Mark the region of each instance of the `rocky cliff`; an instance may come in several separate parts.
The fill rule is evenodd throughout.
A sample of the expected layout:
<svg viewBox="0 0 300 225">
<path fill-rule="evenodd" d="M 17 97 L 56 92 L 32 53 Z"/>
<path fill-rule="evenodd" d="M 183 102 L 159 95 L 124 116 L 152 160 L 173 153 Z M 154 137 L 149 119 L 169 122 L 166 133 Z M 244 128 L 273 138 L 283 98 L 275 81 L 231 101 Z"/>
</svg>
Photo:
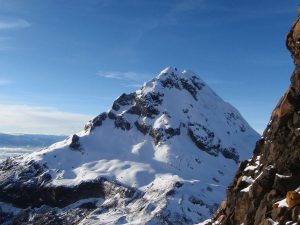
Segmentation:
<svg viewBox="0 0 300 225">
<path fill-rule="evenodd" d="M 252 159 L 241 163 L 234 179 L 227 191 L 227 200 L 222 203 L 218 211 L 212 220 L 206 224 L 237 225 L 257 225 L 261 224 L 265 225 L 278 224 L 300 224 L 300 137 L 300 18 L 298 17 L 287 36 L 286 41 L 287 48 L 291 51 L 296 67 L 291 78 L 291 83 L 286 93 L 281 99 L 272 114 L 270 122 L 264 132 L 262 137 L 257 143 Z"/>
<path fill-rule="evenodd" d="M 134 93 L 121 95 L 107 112 L 102 113 L 87 123 L 84 130 L 59 143 L 31 154 L 6 160 L 0 166 L 0 223 L 7 224 L 106 224 L 194 224 L 209 218 L 216 209 L 220 201 L 225 198 L 225 187 L 229 184 L 240 161 L 250 157 L 254 146 L 259 136 L 248 124 L 234 107 L 224 101 L 203 81 L 196 75 L 189 71 L 180 72 L 174 68 L 167 68 L 156 77 L 144 85 Z"/>
</svg>

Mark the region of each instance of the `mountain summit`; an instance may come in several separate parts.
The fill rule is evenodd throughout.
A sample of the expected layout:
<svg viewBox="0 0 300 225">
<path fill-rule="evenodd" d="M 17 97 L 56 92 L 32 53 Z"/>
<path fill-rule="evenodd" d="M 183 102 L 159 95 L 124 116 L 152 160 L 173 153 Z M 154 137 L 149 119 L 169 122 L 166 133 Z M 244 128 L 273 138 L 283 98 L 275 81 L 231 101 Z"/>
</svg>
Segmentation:
<svg viewBox="0 0 300 225">
<path fill-rule="evenodd" d="M 213 213 L 221 200 L 225 197 L 225 187 L 229 184 L 240 161 L 249 158 L 255 143 L 259 136 L 247 123 L 236 109 L 221 99 L 208 85 L 192 72 L 188 71 L 180 72 L 176 69 L 170 67 L 165 69 L 156 77 L 131 94 L 123 94 L 113 102 L 111 109 L 88 122 L 83 131 L 49 147 L 28 155 L 8 159 L 0 165 L 0 220 L 7 223 L 26 224 L 30 221 L 31 224 L 98 224 L 192 224 L 203 221 Z"/>
</svg>

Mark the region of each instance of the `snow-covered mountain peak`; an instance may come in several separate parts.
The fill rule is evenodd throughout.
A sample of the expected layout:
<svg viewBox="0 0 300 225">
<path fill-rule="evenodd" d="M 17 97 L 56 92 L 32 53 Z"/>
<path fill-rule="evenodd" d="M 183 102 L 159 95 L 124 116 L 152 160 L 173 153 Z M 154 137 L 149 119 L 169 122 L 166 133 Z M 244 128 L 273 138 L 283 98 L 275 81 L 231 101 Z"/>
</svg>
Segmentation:
<svg viewBox="0 0 300 225">
<path fill-rule="evenodd" d="M 169 66 L 167 67 L 160 72 L 159 75 L 168 74 L 172 74 L 173 73 L 174 74 L 179 73 L 177 68 L 175 67 Z"/>
<path fill-rule="evenodd" d="M 90 186 L 99 185 L 102 192 L 98 196 L 102 199 L 99 204 L 100 211 L 91 212 L 92 216 L 85 218 L 81 224 L 160 224 L 168 220 L 170 224 L 180 221 L 185 224 L 193 224 L 208 218 L 225 195 L 225 188 L 233 176 L 238 164 L 241 159 L 249 158 L 254 145 L 259 136 L 248 124 L 234 107 L 225 102 L 194 73 L 186 71 L 180 72 L 174 68 L 168 67 L 157 76 L 145 84 L 137 91 L 130 94 L 123 94 L 113 102 L 112 107 L 106 112 L 102 113 L 87 123 L 84 130 L 59 143 L 42 150 L 15 160 L 17 165 L 34 172 L 14 175 L 28 184 L 38 182 L 38 189 L 53 187 L 54 191 L 62 187 L 66 187 L 79 193 L 82 184 Z M 94 197 L 93 192 L 84 193 L 84 197 L 72 198 L 72 201 L 60 200 L 58 204 L 51 202 L 53 206 L 65 206 L 83 198 Z M 35 204 L 48 204 L 47 199 L 40 195 L 40 203 Z M 0 201 L 1 199 L 1 181 L 0 183 Z M 117 195 L 120 190 L 123 194 Z M 35 172 L 38 167 L 39 173 Z"/>
<path fill-rule="evenodd" d="M 146 87 L 156 87 L 157 85 L 161 88 L 172 88 L 174 87 L 180 89 L 188 89 L 188 86 L 190 86 L 190 90 L 188 90 L 194 92 L 196 91 L 191 89 L 201 89 L 201 86 L 205 86 L 205 84 L 196 74 L 191 71 L 184 70 L 183 72 L 178 72 L 180 71 L 176 68 L 171 67 L 167 67 L 159 73 L 159 75 L 144 85 L 143 88 Z"/>
<path fill-rule="evenodd" d="M 172 76 L 176 76 L 182 78 L 187 78 L 189 79 L 195 76 L 199 79 L 201 79 L 191 70 L 183 70 L 182 72 L 176 67 L 169 66 L 162 70 L 156 78 L 158 79 L 163 76 L 168 76 L 168 75 Z"/>
<path fill-rule="evenodd" d="M 168 67 L 161 72 L 158 76 L 143 85 L 141 89 L 133 93 L 121 95 L 113 104 L 112 109 L 105 113 L 100 115 L 90 122 L 87 127 L 95 127 L 107 118 L 115 120 L 115 127 L 125 130 L 136 128 L 145 135 L 150 135 L 153 139 L 155 145 L 161 144 L 175 136 L 185 133 L 189 136 L 196 146 L 212 155 L 218 155 L 220 154 L 237 162 L 241 159 L 245 159 L 250 155 L 245 151 L 237 152 L 234 142 L 238 142 L 242 145 L 243 140 L 249 133 L 257 135 L 234 107 L 224 101 L 203 81 L 195 74 L 190 71 L 179 72 L 176 68 Z"/>
</svg>

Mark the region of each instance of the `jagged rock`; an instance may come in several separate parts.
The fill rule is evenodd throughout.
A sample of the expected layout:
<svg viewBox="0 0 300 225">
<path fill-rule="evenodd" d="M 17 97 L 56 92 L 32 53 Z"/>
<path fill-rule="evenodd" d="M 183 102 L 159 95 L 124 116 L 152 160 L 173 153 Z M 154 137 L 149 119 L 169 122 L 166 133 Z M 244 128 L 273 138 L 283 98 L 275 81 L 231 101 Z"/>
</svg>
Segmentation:
<svg viewBox="0 0 300 225">
<path fill-rule="evenodd" d="M 273 189 L 274 189 L 279 192 L 283 195 L 290 191 L 294 190 L 299 187 L 299 180 L 300 178 L 298 174 L 294 175 L 290 175 L 276 176 L 273 185 Z"/>
<path fill-rule="evenodd" d="M 169 77 L 165 79 L 160 81 L 163 86 L 164 87 L 171 88 L 184 89 L 190 93 L 193 97 L 196 101 L 197 99 L 197 90 L 201 90 L 205 85 L 205 84 L 199 81 L 196 76 L 191 76 L 193 77 L 189 80 L 183 78 L 179 78 L 172 70 L 171 74 L 172 78 L 169 78 Z"/>
<path fill-rule="evenodd" d="M 176 135 L 180 135 L 181 134 L 180 130 L 180 126 L 179 128 L 169 128 L 165 129 L 165 133 L 166 133 L 168 139 L 171 138 Z"/>
<path fill-rule="evenodd" d="M 136 120 L 135 125 L 139 131 L 143 133 L 145 135 L 148 133 L 151 128 L 151 126 L 147 126 L 146 124 L 142 122 L 137 121 Z"/>
<path fill-rule="evenodd" d="M 294 191 L 289 191 L 288 193 L 287 191 L 286 200 L 289 208 L 293 208 L 295 206 L 300 205 L 300 194 L 298 192 Z"/>
<path fill-rule="evenodd" d="M 296 66 L 291 78 L 291 85 L 274 110 L 270 122 L 265 130 L 261 139 L 257 143 L 252 159 L 246 162 L 239 168 L 233 181 L 227 191 L 227 205 L 225 209 L 221 207 L 218 212 L 213 218 L 211 223 L 221 225 L 231 225 L 239 224 L 250 225 L 273 224 L 299 224 L 299 211 L 300 195 L 298 192 L 300 185 L 299 173 L 300 167 L 300 139 L 299 135 L 300 119 L 300 38 L 300 16 L 294 24 L 286 39 L 286 44 L 292 55 Z M 243 177 L 247 178 L 250 182 L 247 187 L 240 182 Z M 233 116 L 228 116 L 229 122 Z"/>
<path fill-rule="evenodd" d="M 117 118 L 116 114 L 114 114 L 111 110 L 108 114 L 108 118 L 114 120 Z"/>
<path fill-rule="evenodd" d="M 133 102 L 135 97 L 135 93 L 127 94 L 123 93 L 113 104 L 112 109 L 116 111 L 118 111 L 121 107 L 122 106 L 131 105 Z"/>
<path fill-rule="evenodd" d="M 193 86 L 195 85 L 190 84 L 188 80 L 184 79 L 180 79 L 181 84 L 184 89 L 186 90 L 193 96 L 196 101 L 197 99 L 197 89 Z M 197 88 L 199 87 L 197 86 L 196 86 Z"/>
<path fill-rule="evenodd" d="M 91 131 L 95 129 L 97 127 L 103 126 L 102 125 L 103 121 L 105 121 L 107 117 L 107 113 L 102 113 L 96 117 L 87 124 L 86 124 L 84 129 L 87 130 L 89 130 L 90 128 Z"/>
<path fill-rule="evenodd" d="M 294 221 L 298 221 L 299 223 L 300 217 L 299 219 L 300 215 L 300 206 L 297 206 L 293 208 L 292 211 L 292 220 Z"/>
<path fill-rule="evenodd" d="M 131 125 L 125 118 L 121 116 L 117 116 L 115 120 L 115 127 L 117 128 L 121 128 L 123 130 L 129 130 L 131 129 Z"/>
<path fill-rule="evenodd" d="M 215 135 L 214 133 L 204 126 L 200 124 L 196 123 L 195 124 L 189 123 L 189 125 L 188 134 L 191 139 L 196 145 L 200 150 L 207 152 L 207 153 L 216 157 L 217 156 L 221 153 L 225 158 L 232 159 L 237 162 L 239 161 L 239 157 L 237 152 L 235 148 L 222 148 L 220 144 L 221 142 Z M 204 131 L 204 136 L 201 132 L 201 136 L 197 135 L 197 130 L 201 130 Z"/>
<path fill-rule="evenodd" d="M 31 209 L 24 210 L 23 212 L 18 215 L 18 217 L 12 219 L 10 224 L 13 225 L 42 225 L 40 224 L 47 225 L 64 225 L 77 224 L 86 216 L 93 210 L 91 209 L 85 209 L 81 208 L 71 209 L 66 212 L 62 213 L 58 210 L 57 210 L 50 208 L 45 212 L 40 212 L 39 210 Z"/>
<path fill-rule="evenodd" d="M 162 101 L 163 94 L 153 92 L 154 93 L 149 92 L 151 93 L 147 93 L 143 98 L 136 98 L 135 101 L 135 106 L 133 106 L 129 111 L 128 109 L 128 113 L 152 118 L 160 113 L 158 109 L 157 110 L 157 106 L 161 104 L 163 100 Z"/>
<path fill-rule="evenodd" d="M 161 128 L 157 128 L 159 129 L 151 129 L 150 132 L 150 136 L 152 136 L 155 144 L 156 145 L 159 143 L 164 136 L 163 129 Z"/>
<path fill-rule="evenodd" d="M 79 140 L 79 136 L 78 136 L 75 134 L 74 134 L 71 139 L 70 148 L 76 150 L 80 150 L 81 148 L 81 146 Z"/>
</svg>

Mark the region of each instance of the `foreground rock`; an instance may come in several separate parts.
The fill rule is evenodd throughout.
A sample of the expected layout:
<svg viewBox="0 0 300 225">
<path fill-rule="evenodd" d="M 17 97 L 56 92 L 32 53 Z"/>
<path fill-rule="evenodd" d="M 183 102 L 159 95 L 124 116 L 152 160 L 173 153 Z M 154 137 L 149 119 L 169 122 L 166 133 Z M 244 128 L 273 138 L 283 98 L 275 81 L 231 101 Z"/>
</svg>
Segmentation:
<svg viewBox="0 0 300 225">
<path fill-rule="evenodd" d="M 233 181 L 227 191 L 227 201 L 219 209 L 212 221 L 206 223 L 211 224 L 242 224 L 246 225 L 273 224 L 300 224 L 300 193 L 299 195 L 300 180 L 300 96 L 300 19 L 298 18 L 287 36 L 287 46 L 293 56 L 296 67 L 291 79 L 291 85 L 276 107 L 272 114 L 271 120 L 263 135 L 262 139 L 258 142 L 254 151 L 254 155 L 251 160 L 241 163 L 240 167 Z"/>
<path fill-rule="evenodd" d="M 233 107 L 221 99 L 196 75 L 189 71 L 180 72 L 172 68 L 167 68 L 136 92 L 122 95 L 113 103 L 110 110 L 97 116 L 86 124 L 84 131 L 73 135 L 69 138 L 40 151 L 24 156 L 7 160 L 0 165 L 0 219 L 3 224 L 145 224 L 192 224 L 200 222 L 210 217 L 225 196 L 225 188 L 232 178 L 239 162 L 250 157 L 254 145 L 259 136 Z"/>
</svg>

